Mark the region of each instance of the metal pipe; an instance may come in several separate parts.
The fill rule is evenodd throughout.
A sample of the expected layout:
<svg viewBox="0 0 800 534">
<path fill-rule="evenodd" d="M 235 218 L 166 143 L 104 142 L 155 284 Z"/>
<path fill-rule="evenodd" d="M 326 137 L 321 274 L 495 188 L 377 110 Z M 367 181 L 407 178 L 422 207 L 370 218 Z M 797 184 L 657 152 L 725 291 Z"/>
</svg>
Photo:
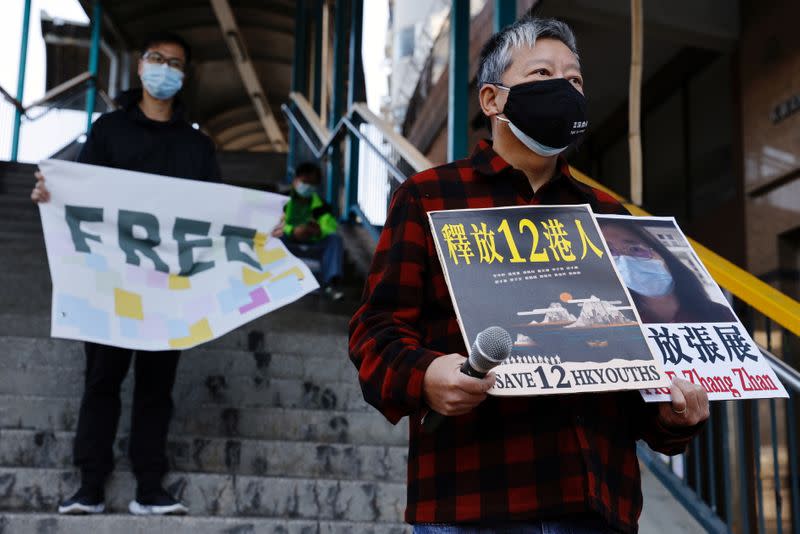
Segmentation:
<svg viewBox="0 0 800 534">
<path fill-rule="evenodd" d="M 306 31 L 307 21 L 305 0 L 297 0 L 296 5 L 294 35 L 294 47 L 292 71 L 292 92 L 304 93 L 307 88 L 307 70 L 308 66 L 306 48 Z M 286 181 L 289 182 L 292 178 L 296 166 L 297 138 L 297 132 L 290 125 L 289 132 L 289 143 L 287 159 L 287 164 Z"/>
<path fill-rule="evenodd" d="M 87 123 L 87 134 L 91 128 L 92 119 L 95 109 L 97 90 L 97 81 L 100 45 L 100 40 L 102 21 L 102 8 L 100 0 L 94 0 L 93 6 L 90 54 L 89 55 L 89 72 L 92 76 L 89 82 L 89 86 L 86 99 Z"/>
<path fill-rule="evenodd" d="M 498 32 L 515 21 L 517 12 L 517 0 L 494 0 L 493 27 L 494 33 Z"/>
<path fill-rule="evenodd" d="M 359 71 L 361 67 L 363 0 L 351 0 L 351 14 L 349 52 L 349 62 L 347 108 L 352 110 L 356 97 L 356 86 L 360 80 Z M 357 204 L 358 181 L 359 175 L 359 144 L 358 139 L 354 134 L 350 134 L 347 139 L 344 202 L 345 206 L 343 215 L 346 219 L 350 216 L 352 206 Z"/>
<path fill-rule="evenodd" d="M 334 129 L 342 116 L 342 109 L 344 101 L 345 68 L 346 16 L 346 9 L 345 0 L 335 0 L 333 15 L 334 19 L 333 54 L 333 71 L 332 88 L 328 121 L 329 128 Z M 327 187 L 326 196 L 335 216 L 339 211 L 338 195 L 341 182 L 341 151 L 339 143 L 334 143 L 330 146 L 327 170 Z"/>
<path fill-rule="evenodd" d="M 131 60 L 131 52 L 126 50 L 121 53 L 121 74 L 119 86 L 121 91 L 126 91 L 130 89 L 130 82 Z"/>
<path fill-rule="evenodd" d="M 793 392 L 787 400 L 788 439 L 790 470 L 789 470 L 791 493 L 791 504 L 792 530 L 793 534 L 800 534 L 800 470 L 798 466 L 798 455 L 797 424 L 797 418 L 795 410 L 795 401 L 798 396 L 798 392 Z"/>
<path fill-rule="evenodd" d="M 23 18 L 18 72 L 17 95 L 16 100 L 21 103 L 24 96 L 24 86 L 27 62 L 27 57 L 28 37 L 30 21 L 31 0 L 25 0 L 23 14 Z M 18 156 L 19 142 L 22 114 L 19 108 L 15 108 L 15 112 L 12 138 L 11 161 L 17 161 Z"/>
<path fill-rule="evenodd" d="M 756 488 L 757 493 L 756 498 L 757 511 L 759 531 L 761 533 L 766 532 L 765 528 L 765 524 L 763 500 L 763 483 L 761 477 L 761 449 L 760 426 L 759 408 L 757 400 L 752 400 L 751 406 L 753 421 L 752 430 L 753 434 Z"/>
<path fill-rule="evenodd" d="M 448 95 L 448 160 L 452 161 L 465 157 L 467 153 L 468 127 L 468 107 L 469 33 L 470 21 L 469 2 L 462 0 L 453 0 L 450 15 L 450 35 Z"/>
<path fill-rule="evenodd" d="M 773 460 L 773 467 L 775 503 L 776 508 L 777 528 L 777 534 L 782 534 L 783 530 L 782 525 L 782 499 L 780 494 L 781 490 L 780 471 L 779 467 L 778 448 L 777 420 L 776 413 L 776 402 L 774 398 L 769 399 L 770 413 L 770 428 L 772 444 Z"/>
</svg>

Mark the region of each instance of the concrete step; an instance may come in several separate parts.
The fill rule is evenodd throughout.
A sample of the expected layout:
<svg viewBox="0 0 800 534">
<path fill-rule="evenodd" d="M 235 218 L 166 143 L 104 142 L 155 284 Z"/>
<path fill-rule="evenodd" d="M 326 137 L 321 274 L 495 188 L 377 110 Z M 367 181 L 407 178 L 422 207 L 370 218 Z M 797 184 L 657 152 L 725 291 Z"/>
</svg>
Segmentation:
<svg viewBox="0 0 800 534">
<path fill-rule="evenodd" d="M 204 436 L 173 435 L 168 440 L 167 451 L 171 471 L 187 473 L 197 472 L 251 476 L 288 477 L 404 482 L 406 474 L 407 448 L 402 446 L 382 446 L 240 439 L 209 438 Z M 64 432 L 0 429 L 0 466 L 13 467 L 71 469 L 73 460 L 72 453 L 74 433 Z M 117 469 L 131 470 L 127 457 L 128 435 L 118 437 L 115 447 Z"/>
<path fill-rule="evenodd" d="M 139 517 L 128 515 L 106 514 L 92 517 L 80 516 L 69 517 L 40 513 L 0 513 L 0 534 L 85 534 L 89 531 L 93 534 L 149 534 L 160 533 L 181 534 L 393 534 L 410 534 L 412 530 L 410 526 L 397 523 L 370 523 L 346 521 L 322 521 L 295 519 L 232 518 L 187 516 L 183 517 Z"/>
<path fill-rule="evenodd" d="M 172 436 L 194 435 L 209 438 L 229 438 L 379 445 L 403 445 L 407 443 L 408 429 L 406 420 L 395 426 L 386 421 L 377 411 L 349 412 L 338 410 L 318 410 L 233 406 L 217 404 L 176 404 L 170 428 Z M 26 429 L 40 431 L 75 431 L 80 399 L 76 397 L 68 398 L 58 398 L 37 396 L 16 396 L 0 395 L 0 429 Z M 118 435 L 128 434 L 130 429 L 130 400 L 124 397 Z"/>
<path fill-rule="evenodd" d="M 318 479 L 238 476 L 234 475 L 171 473 L 165 478 L 164 485 L 169 491 L 186 504 L 192 514 L 220 516 L 285 518 L 382 522 L 397 523 L 401 521 L 405 505 L 405 484 L 383 482 L 322 480 Z M 18 512 L 37 512 L 54 510 L 61 501 L 71 495 L 79 485 L 79 474 L 71 470 L 11 468 L 0 468 L 0 510 Z M 111 477 L 106 487 L 106 506 L 110 512 L 124 512 L 134 495 L 135 481 L 130 472 L 116 471 Z"/>
<path fill-rule="evenodd" d="M 372 409 L 364 402 L 360 387 L 355 383 L 329 382 L 317 383 L 306 380 L 272 378 L 259 375 L 249 376 L 209 375 L 205 379 L 179 374 L 171 395 L 176 404 L 218 404 L 226 406 L 287 408 L 298 409 L 336 409 L 355 412 L 364 412 Z M 0 394 L 10 396 L 38 395 L 55 398 L 68 398 L 81 396 L 83 392 L 83 372 L 77 368 L 59 368 L 40 367 L 29 370 L 16 370 L 4 369 L 0 384 Z M 123 396 L 130 397 L 133 391 L 133 373 L 129 373 L 128 378 L 123 382 L 121 390 Z"/>
<path fill-rule="evenodd" d="M 340 346 L 347 341 L 343 338 L 330 347 L 329 354 L 322 354 L 309 347 L 301 352 L 286 353 L 261 350 L 249 351 L 234 349 L 207 349 L 200 347 L 183 352 L 179 366 L 179 376 L 200 380 L 216 376 L 232 377 L 237 376 L 305 380 L 315 383 L 342 383 L 355 384 L 357 380 L 357 371 L 350 361 L 345 347 Z M 83 343 L 58 339 L 14 337 L 0 338 L 0 385 L 3 381 L 2 373 L 6 371 L 27 371 L 33 373 L 50 369 L 71 375 L 76 371 L 83 373 L 85 362 Z"/>
<path fill-rule="evenodd" d="M 7 217 L 2 217 L 3 232 L 17 234 L 21 236 L 37 236 L 42 235 L 42 228 L 41 221 L 37 219 L 23 219 Z"/>
</svg>

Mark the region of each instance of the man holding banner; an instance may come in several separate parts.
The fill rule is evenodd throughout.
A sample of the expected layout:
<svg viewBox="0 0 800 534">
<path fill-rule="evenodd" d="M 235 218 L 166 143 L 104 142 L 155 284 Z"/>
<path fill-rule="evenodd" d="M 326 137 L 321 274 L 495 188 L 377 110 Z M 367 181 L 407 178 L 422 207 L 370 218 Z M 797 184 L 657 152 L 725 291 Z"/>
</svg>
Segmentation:
<svg viewBox="0 0 800 534">
<path fill-rule="evenodd" d="M 522 19 L 493 36 L 483 48 L 478 69 L 479 105 L 491 122 L 492 142 L 480 141 L 470 158 L 425 171 L 407 180 L 395 193 L 375 255 L 361 305 L 350 323 L 350 355 L 359 372 L 364 397 L 394 424 L 406 415 L 410 417 L 406 522 L 414 524 L 415 533 L 565 532 L 578 533 L 636 532 L 643 501 L 635 441 L 641 438 L 660 453 L 679 454 L 708 418 L 708 397 L 701 387 L 679 379 L 670 386 L 671 401 L 646 405 L 638 392 L 520 397 L 486 397 L 495 377 L 473 378 L 460 372 L 466 350 L 426 216 L 431 211 L 526 205 L 590 204 L 595 213 L 626 213 L 615 199 L 574 179 L 560 153 L 576 143 L 588 126 L 581 71 L 574 36 L 568 25 L 556 20 Z M 448 418 L 434 433 L 424 433 L 420 419 L 430 408 Z"/>
<path fill-rule="evenodd" d="M 191 52 L 187 43 L 177 34 L 153 34 L 144 44 L 138 70 L 143 89 L 126 92 L 120 99 L 121 109 L 102 116 L 94 123 L 78 159 L 81 163 L 218 183 L 221 179 L 213 142 L 186 122 L 177 94 L 182 87 Z M 81 403 L 74 446 L 74 463 L 81 471 L 81 488 L 58 507 L 60 514 L 100 513 L 104 511 L 104 484 L 113 469 L 113 448 L 120 412 L 120 388 L 133 358 L 133 350 L 85 342 L 86 363 L 85 388 Z M 137 482 L 136 497 L 129 505 L 130 512 L 137 515 L 160 514 L 183 514 L 189 511 L 162 487 L 161 481 L 169 467 L 165 451 L 167 434 L 173 408 L 171 395 L 180 354 L 179 350 L 136 352 L 135 375 L 129 454 Z M 50 198 L 43 175 L 37 172 L 37 184 L 31 195 L 33 202 L 47 202 Z"/>
</svg>

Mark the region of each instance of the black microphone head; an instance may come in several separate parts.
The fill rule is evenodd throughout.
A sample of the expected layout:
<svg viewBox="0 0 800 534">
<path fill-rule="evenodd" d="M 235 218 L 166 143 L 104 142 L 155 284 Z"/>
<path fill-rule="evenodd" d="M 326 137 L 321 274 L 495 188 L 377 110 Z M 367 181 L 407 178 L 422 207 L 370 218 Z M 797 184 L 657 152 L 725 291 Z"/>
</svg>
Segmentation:
<svg viewBox="0 0 800 534">
<path fill-rule="evenodd" d="M 470 351 L 469 360 L 470 365 L 476 370 L 486 373 L 498 365 L 509 356 L 513 348 L 513 342 L 509 333 L 503 328 L 496 326 L 492 326 L 480 332 L 476 337 L 476 339 Z"/>
</svg>

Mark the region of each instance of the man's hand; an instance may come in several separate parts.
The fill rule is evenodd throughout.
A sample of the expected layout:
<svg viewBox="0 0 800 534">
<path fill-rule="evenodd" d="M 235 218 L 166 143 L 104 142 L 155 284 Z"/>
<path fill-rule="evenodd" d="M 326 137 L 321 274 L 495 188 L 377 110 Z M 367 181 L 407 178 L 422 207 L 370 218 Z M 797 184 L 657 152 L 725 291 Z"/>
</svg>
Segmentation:
<svg viewBox="0 0 800 534">
<path fill-rule="evenodd" d="M 50 201 L 50 193 L 44 184 L 45 178 L 42 173 L 37 171 L 35 175 L 37 181 L 35 186 L 31 194 L 31 198 L 34 203 L 44 203 Z"/>
<path fill-rule="evenodd" d="M 423 390 L 424 398 L 429 407 L 441 414 L 447 416 L 456 416 L 468 413 L 486 398 L 486 392 L 495 384 L 495 377 L 492 372 L 482 379 L 473 378 L 461 373 L 460 368 L 466 358 L 458 354 L 448 354 L 437 358 L 432 361 L 425 373 L 423 380 Z"/>
<path fill-rule="evenodd" d="M 707 393 L 703 387 L 679 378 L 675 378 L 670 389 L 671 403 L 659 403 L 659 409 L 658 418 L 663 426 L 670 428 L 694 426 L 708 419 L 709 415 L 709 403 Z"/>
<path fill-rule="evenodd" d="M 316 237 L 320 234 L 320 230 L 319 225 L 314 221 L 299 225 L 294 228 L 292 236 L 295 239 L 302 242 L 309 241 Z"/>
</svg>

